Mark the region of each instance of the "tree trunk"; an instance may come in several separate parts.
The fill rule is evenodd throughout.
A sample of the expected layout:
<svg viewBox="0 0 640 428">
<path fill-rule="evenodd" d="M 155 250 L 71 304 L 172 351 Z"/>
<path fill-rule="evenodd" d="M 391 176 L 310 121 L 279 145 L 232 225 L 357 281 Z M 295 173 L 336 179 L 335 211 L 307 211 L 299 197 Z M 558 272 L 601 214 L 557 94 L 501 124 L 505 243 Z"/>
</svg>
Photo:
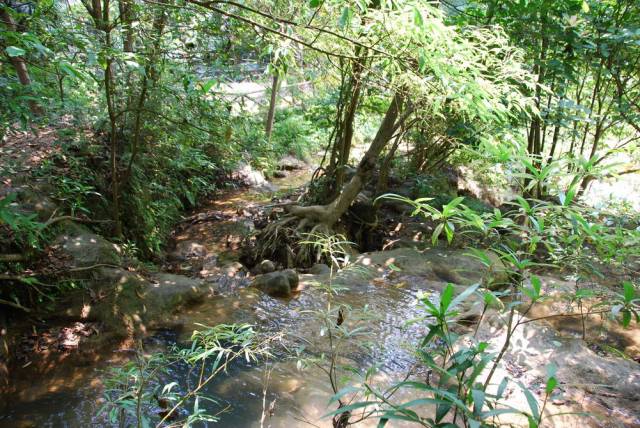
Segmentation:
<svg viewBox="0 0 640 428">
<path fill-rule="evenodd" d="M 118 4 L 119 8 L 120 15 L 120 19 L 124 27 L 123 34 L 123 52 L 134 52 L 134 48 L 135 36 L 132 25 L 133 19 L 133 13 L 131 0 L 120 0 Z"/>
<path fill-rule="evenodd" d="M 150 83 L 155 84 L 160 77 L 160 73 L 155 66 L 161 46 L 162 38 L 162 33 L 164 29 L 167 17 L 166 9 L 162 8 L 156 12 L 153 24 L 153 32 L 154 40 L 148 53 L 144 74 L 142 78 L 141 87 L 137 102 L 135 108 L 134 129 L 131 150 L 131 154 L 127 168 L 126 179 L 130 179 L 132 167 L 140 149 L 142 117 L 147 98 L 147 95 Z M 160 0 L 161 4 L 165 0 Z"/>
<path fill-rule="evenodd" d="M 265 136 L 267 140 L 270 140 L 274 121 L 275 113 L 277 102 L 277 98 L 279 86 L 279 74 L 275 73 L 273 76 L 271 92 L 269 108 L 265 128 Z"/>
<path fill-rule="evenodd" d="M 337 189 L 341 187 L 344 181 L 344 166 L 349 162 L 350 153 L 354 132 L 354 122 L 358 104 L 359 104 L 362 85 L 363 60 L 355 60 L 353 67 L 353 73 L 350 79 L 350 88 L 351 90 L 349 102 L 346 109 L 342 125 L 342 134 L 338 136 L 337 142 L 339 147 L 337 151 L 338 156 L 336 162 L 337 168 L 335 185 Z"/>
<path fill-rule="evenodd" d="M 388 182 L 389 174 L 391 167 L 392 161 L 399 146 L 401 142 L 404 133 L 400 132 L 396 137 L 394 142 L 392 146 L 385 157 L 380 168 L 379 174 L 378 181 L 376 185 L 376 194 L 378 195 L 386 191 L 388 187 Z"/>
<path fill-rule="evenodd" d="M 15 70 L 17 76 L 21 84 L 26 87 L 30 86 L 32 82 L 28 70 L 25 60 L 22 56 L 9 56 L 10 61 Z M 0 18 L 5 25 L 8 31 L 13 32 L 17 32 L 17 27 L 13 18 L 8 10 L 9 6 L 7 5 L 0 5 Z M 29 107 L 32 113 L 36 115 L 42 114 L 42 110 L 40 106 L 33 101 L 29 101 Z"/>
<path fill-rule="evenodd" d="M 404 96 L 400 93 L 396 93 L 372 142 L 357 168 L 356 173 L 350 181 L 344 185 L 341 192 L 335 200 L 329 204 L 303 207 L 299 206 L 289 206 L 289 212 L 299 218 L 332 228 L 347 210 L 362 189 L 365 183 L 370 179 L 376 164 L 378 157 L 386 145 L 400 126 L 407 118 L 412 110 L 408 108 L 400 115 L 404 101 Z"/>
</svg>

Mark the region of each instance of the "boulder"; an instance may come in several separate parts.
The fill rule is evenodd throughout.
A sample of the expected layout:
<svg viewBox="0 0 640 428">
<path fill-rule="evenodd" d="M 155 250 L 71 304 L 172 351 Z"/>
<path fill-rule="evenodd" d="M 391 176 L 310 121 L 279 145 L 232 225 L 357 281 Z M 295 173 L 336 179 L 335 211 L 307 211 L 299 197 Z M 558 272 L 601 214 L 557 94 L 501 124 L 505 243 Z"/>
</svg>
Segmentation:
<svg viewBox="0 0 640 428">
<path fill-rule="evenodd" d="M 300 170 L 305 169 L 307 165 L 304 161 L 298 159 L 289 155 L 282 158 L 278 163 L 278 169 L 288 171 L 296 170 Z"/>
<path fill-rule="evenodd" d="M 254 169 L 248 163 L 241 162 L 238 166 L 236 170 L 233 174 L 234 178 L 242 183 L 247 186 L 252 187 L 270 187 L 270 185 L 264 176 L 263 173 Z"/>
<path fill-rule="evenodd" d="M 27 214 L 34 213 L 37 215 L 37 219 L 41 221 L 46 221 L 55 215 L 57 207 L 56 203 L 51 198 L 47 196 L 47 192 L 43 189 L 39 189 L 33 190 L 31 187 L 23 186 L 18 193 L 18 203 L 21 211 Z"/>
<path fill-rule="evenodd" d="M 276 269 L 275 263 L 269 260 L 264 260 L 257 265 L 257 269 L 258 273 L 263 274 L 274 272 Z"/>
<path fill-rule="evenodd" d="M 413 248 L 402 247 L 391 250 L 366 253 L 357 258 L 356 263 L 377 275 L 383 272 L 387 268 L 392 265 L 404 275 L 419 276 L 434 282 L 446 283 L 450 282 L 463 287 L 478 283 L 482 283 L 485 287 L 494 289 L 499 288 L 509 283 L 508 270 L 497 255 L 487 250 L 485 252 L 490 261 L 489 267 L 485 265 L 477 258 L 469 254 L 467 250 L 449 249 L 432 249 L 424 251 L 419 251 Z"/>
<path fill-rule="evenodd" d="M 298 274 L 292 269 L 281 270 L 257 276 L 254 280 L 251 285 L 259 289 L 272 297 L 290 297 L 292 292 L 297 289 L 299 282 Z"/>
<path fill-rule="evenodd" d="M 188 240 L 186 241 L 182 241 L 177 243 L 174 251 L 169 254 L 169 259 L 177 261 L 183 261 L 187 260 L 191 258 L 202 258 L 207 256 L 207 250 L 205 246 L 195 241 Z"/>
<path fill-rule="evenodd" d="M 93 233 L 88 229 L 83 226 L 69 222 L 64 223 L 65 232 L 58 236 L 55 240 L 55 246 L 72 259 L 72 264 L 76 267 L 86 267 L 99 264 L 103 264 L 120 265 L 122 261 L 120 247 Z"/>
<path fill-rule="evenodd" d="M 183 306 L 199 303 L 207 294 L 210 290 L 204 285 L 203 281 L 179 275 L 164 273 L 157 273 L 151 277 L 152 281 L 146 285 L 142 295 L 146 306 L 154 307 L 150 314 L 157 312 L 158 315 L 170 313 Z"/>
<path fill-rule="evenodd" d="M 119 268 L 99 268 L 94 271 L 89 299 L 84 293 L 77 293 L 69 296 L 60 302 L 60 306 L 51 313 L 62 314 L 74 320 L 98 322 L 103 333 L 110 337 L 132 337 L 139 334 L 145 334 L 149 328 L 165 327 L 171 324 L 171 315 L 183 307 L 201 302 L 205 297 L 214 292 L 204 281 L 173 274 L 158 273 L 147 279 L 136 273 Z"/>
<path fill-rule="evenodd" d="M 308 273 L 315 275 L 327 275 L 331 273 L 331 268 L 328 266 L 324 264 L 318 263 L 319 264 L 315 264 L 309 269 Z"/>
<path fill-rule="evenodd" d="M 229 277 L 234 277 L 244 275 L 245 268 L 240 262 L 234 261 L 227 263 L 223 264 L 220 269 L 221 273 Z"/>
</svg>

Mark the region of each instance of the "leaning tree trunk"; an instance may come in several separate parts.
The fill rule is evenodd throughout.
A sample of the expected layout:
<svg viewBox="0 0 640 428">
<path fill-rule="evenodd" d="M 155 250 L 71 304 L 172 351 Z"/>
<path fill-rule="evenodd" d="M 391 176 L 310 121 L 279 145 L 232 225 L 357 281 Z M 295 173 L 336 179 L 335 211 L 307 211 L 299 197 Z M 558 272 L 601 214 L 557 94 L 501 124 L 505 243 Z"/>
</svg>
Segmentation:
<svg viewBox="0 0 640 428">
<path fill-rule="evenodd" d="M 400 118 L 404 96 L 400 93 L 396 93 L 372 142 L 359 164 L 355 174 L 348 183 L 344 185 L 340 193 L 334 201 L 326 205 L 304 206 L 289 206 L 289 212 L 302 220 L 324 225 L 328 228 L 332 228 L 347 210 L 360 192 L 366 182 L 370 179 L 373 172 L 379 155 L 399 127 L 410 113 L 407 109 Z"/>
<path fill-rule="evenodd" d="M 394 96 L 374 139 L 359 164 L 355 174 L 342 188 L 340 193 L 331 203 L 324 205 L 303 206 L 293 205 L 287 207 L 288 214 L 279 220 L 270 224 L 262 230 L 255 240 L 255 246 L 242 256 L 246 263 L 254 264 L 265 258 L 280 262 L 289 267 L 307 265 L 318 262 L 320 256 L 313 245 L 306 244 L 302 242 L 311 235 L 328 235 L 336 233 L 335 225 L 347 211 L 362 189 L 371 177 L 376 165 L 378 157 L 386 145 L 412 112 L 411 108 L 403 108 L 404 100 L 404 95 L 398 92 Z"/>
</svg>

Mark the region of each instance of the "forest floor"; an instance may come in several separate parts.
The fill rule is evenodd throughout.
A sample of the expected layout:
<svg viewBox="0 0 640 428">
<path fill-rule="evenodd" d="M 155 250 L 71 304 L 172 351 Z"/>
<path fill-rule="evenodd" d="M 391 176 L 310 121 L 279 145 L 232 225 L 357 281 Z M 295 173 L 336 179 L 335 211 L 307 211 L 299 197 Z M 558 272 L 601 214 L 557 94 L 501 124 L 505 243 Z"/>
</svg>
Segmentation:
<svg viewBox="0 0 640 428">
<path fill-rule="evenodd" d="M 26 130 L 14 129 L 9 131 L 0 142 L 0 183 L 0 198 L 12 192 L 19 177 L 28 177 L 55 154 L 60 152 L 59 139 L 59 132 L 71 125 L 68 123 L 61 123 L 57 126 L 50 126 Z"/>
</svg>

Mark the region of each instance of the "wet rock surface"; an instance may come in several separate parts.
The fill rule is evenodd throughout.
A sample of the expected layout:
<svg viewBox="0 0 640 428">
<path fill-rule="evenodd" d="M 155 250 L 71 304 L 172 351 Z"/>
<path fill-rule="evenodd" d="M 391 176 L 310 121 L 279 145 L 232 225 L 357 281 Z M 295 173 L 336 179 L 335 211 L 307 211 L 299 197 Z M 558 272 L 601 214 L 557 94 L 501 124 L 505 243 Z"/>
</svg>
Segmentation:
<svg viewBox="0 0 640 428">
<path fill-rule="evenodd" d="M 287 270 L 277 271 L 259 275 L 252 281 L 251 286 L 255 287 L 267 294 L 273 297 L 291 297 L 292 293 L 298 288 L 299 280 L 297 272 L 291 269 L 285 269 Z"/>
<path fill-rule="evenodd" d="M 330 282 L 341 290 L 333 303 L 367 310 L 366 337 L 376 343 L 373 348 L 364 348 L 355 341 L 346 342 L 340 363 L 363 369 L 379 364 L 380 373 L 375 379 L 382 384 L 397 380 L 416 362 L 411 348 L 428 332 L 428 322 L 406 323 L 425 314 L 417 303 L 418 297 L 436 299 L 449 281 L 459 293 L 471 284 L 498 285 L 505 280 L 504 267 L 494 261 L 487 266 L 461 249 L 440 248 L 421 251 L 414 245 L 356 255 L 351 266 L 330 277 L 327 265 L 315 265 L 305 275 L 276 270 L 256 277 L 251 288 L 249 270 L 238 261 L 238 249 L 254 210 L 254 201 L 234 196 L 217 202 L 213 209 L 193 216 L 176 237 L 176 243 L 184 242 L 186 262 L 176 262 L 176 272 L 189 272 L 189 277 L 172 273 L 136 273 L 123 268 L 105 268 L 94 273 L 92 291 L 71 305 L 68 328 L 51 333 L 53 340 L 73 347 L 103 336 L 109 329 L 156 338 L 154 331 L 171 331 L 167 343 L 158 338 L 160 348 L 186 340 L 199 325 L 237 322 L 250 324 L 266 334 L 282 331 L 291 350 L 304 346 L 305 355 L 318 356 L 330 350 L 316 317 L 310 313 L 326 307 L 327 299 L 321 287 Z M 551 362 L 557 364 L 560 394 L 547 404 L 546 415 L 562 414 L 547 420 L 551 427 L 628 427 L 640 425 L 640 364 L 594 349 L 591 343 L 605 340 L 614 333 L 613 327 L 589 320 L 587 341 L 581 339 L 579 327 L 568 319 L 532 320 L 547 315 L 558 308 L 534 307 L 517 333 L 495 376 L 497 384 L 506 376 L 530 388 L 540 403 L 544 397 L 545 366 Z M 286 358 L 253 368 L 236 367 L 207 391 L 233 408 L 222 416 L 221 426 L 260 427 L 264 381 L 269 372 L 268 401 L 275 400 L 275 410 L 269 418 L 270 427 L 291 427 L 301 420 L 311 421 L 318 426 L 331 426 L 326 417 L 328 397 L 333 395 L 322 370 L 311 368 L 301 372 L 294 361 Z M 71 359 L 60 364 L 53 379 L 43 380 L 41 388 L 31 388 L 28 378 L 21 384 L 23 405 L 13 403 L 5 413 L 10 417 L 0 421 L 0 426 L 14 426 L 20 415 L 28 415 L 29 422 L 47 426 L 62 426 L 71 422 L 77 426 L 96 426 L 95 416 L 100 385 L 95 362 L 87 358 L 82 365 Z M 497 353 L 505 340 L 505 318 L 490 310 L 483 315 L 482 300 L 474 297 L 462 305 L 455 330 L 468 343 L 484 341 Z M 525 411 L 529 407 L 513 381 L 506 392 L 510 405 Z M 615 332 L 626 353 L 640 344 L 640 339 L 632 333 Z M 104 351 L 112 359 L 105 366 L 117 364 L 119 354 L 134 355 L 134 344 Z M 118 251 L 85 235 L 89 242 L 102 249 L 116 263 Z M 500 421 L 513 426 L 526 426 L 526 420 L 516 418 Z M 542 276 L 544 290 L 550 289 L 554 276 Z M 353 328 L 358 321 L 347 316 L 344 326 Z M 202 246 L 205 251 L 188 249 L 192 242 Z M 51 403 L 56 402 L 57 414 L 50 414 Z M 174 376 L 188 376 L 188 372 L 175 371 Z M 283 291 L 286 299 L 271 297 Z M 78 254 L 78 263 L 93 261 L 84 259 Z M 196 268 L 182 270 L 185 263 Z M 483 317 L 477 333 L 474 326 Z M 418 393 L 403 398 L 421 398 Z M 577 412 L 591 412 L 587 417 Z M 89 311 L 84 319 L 82 310 Z"/>
</svg>

